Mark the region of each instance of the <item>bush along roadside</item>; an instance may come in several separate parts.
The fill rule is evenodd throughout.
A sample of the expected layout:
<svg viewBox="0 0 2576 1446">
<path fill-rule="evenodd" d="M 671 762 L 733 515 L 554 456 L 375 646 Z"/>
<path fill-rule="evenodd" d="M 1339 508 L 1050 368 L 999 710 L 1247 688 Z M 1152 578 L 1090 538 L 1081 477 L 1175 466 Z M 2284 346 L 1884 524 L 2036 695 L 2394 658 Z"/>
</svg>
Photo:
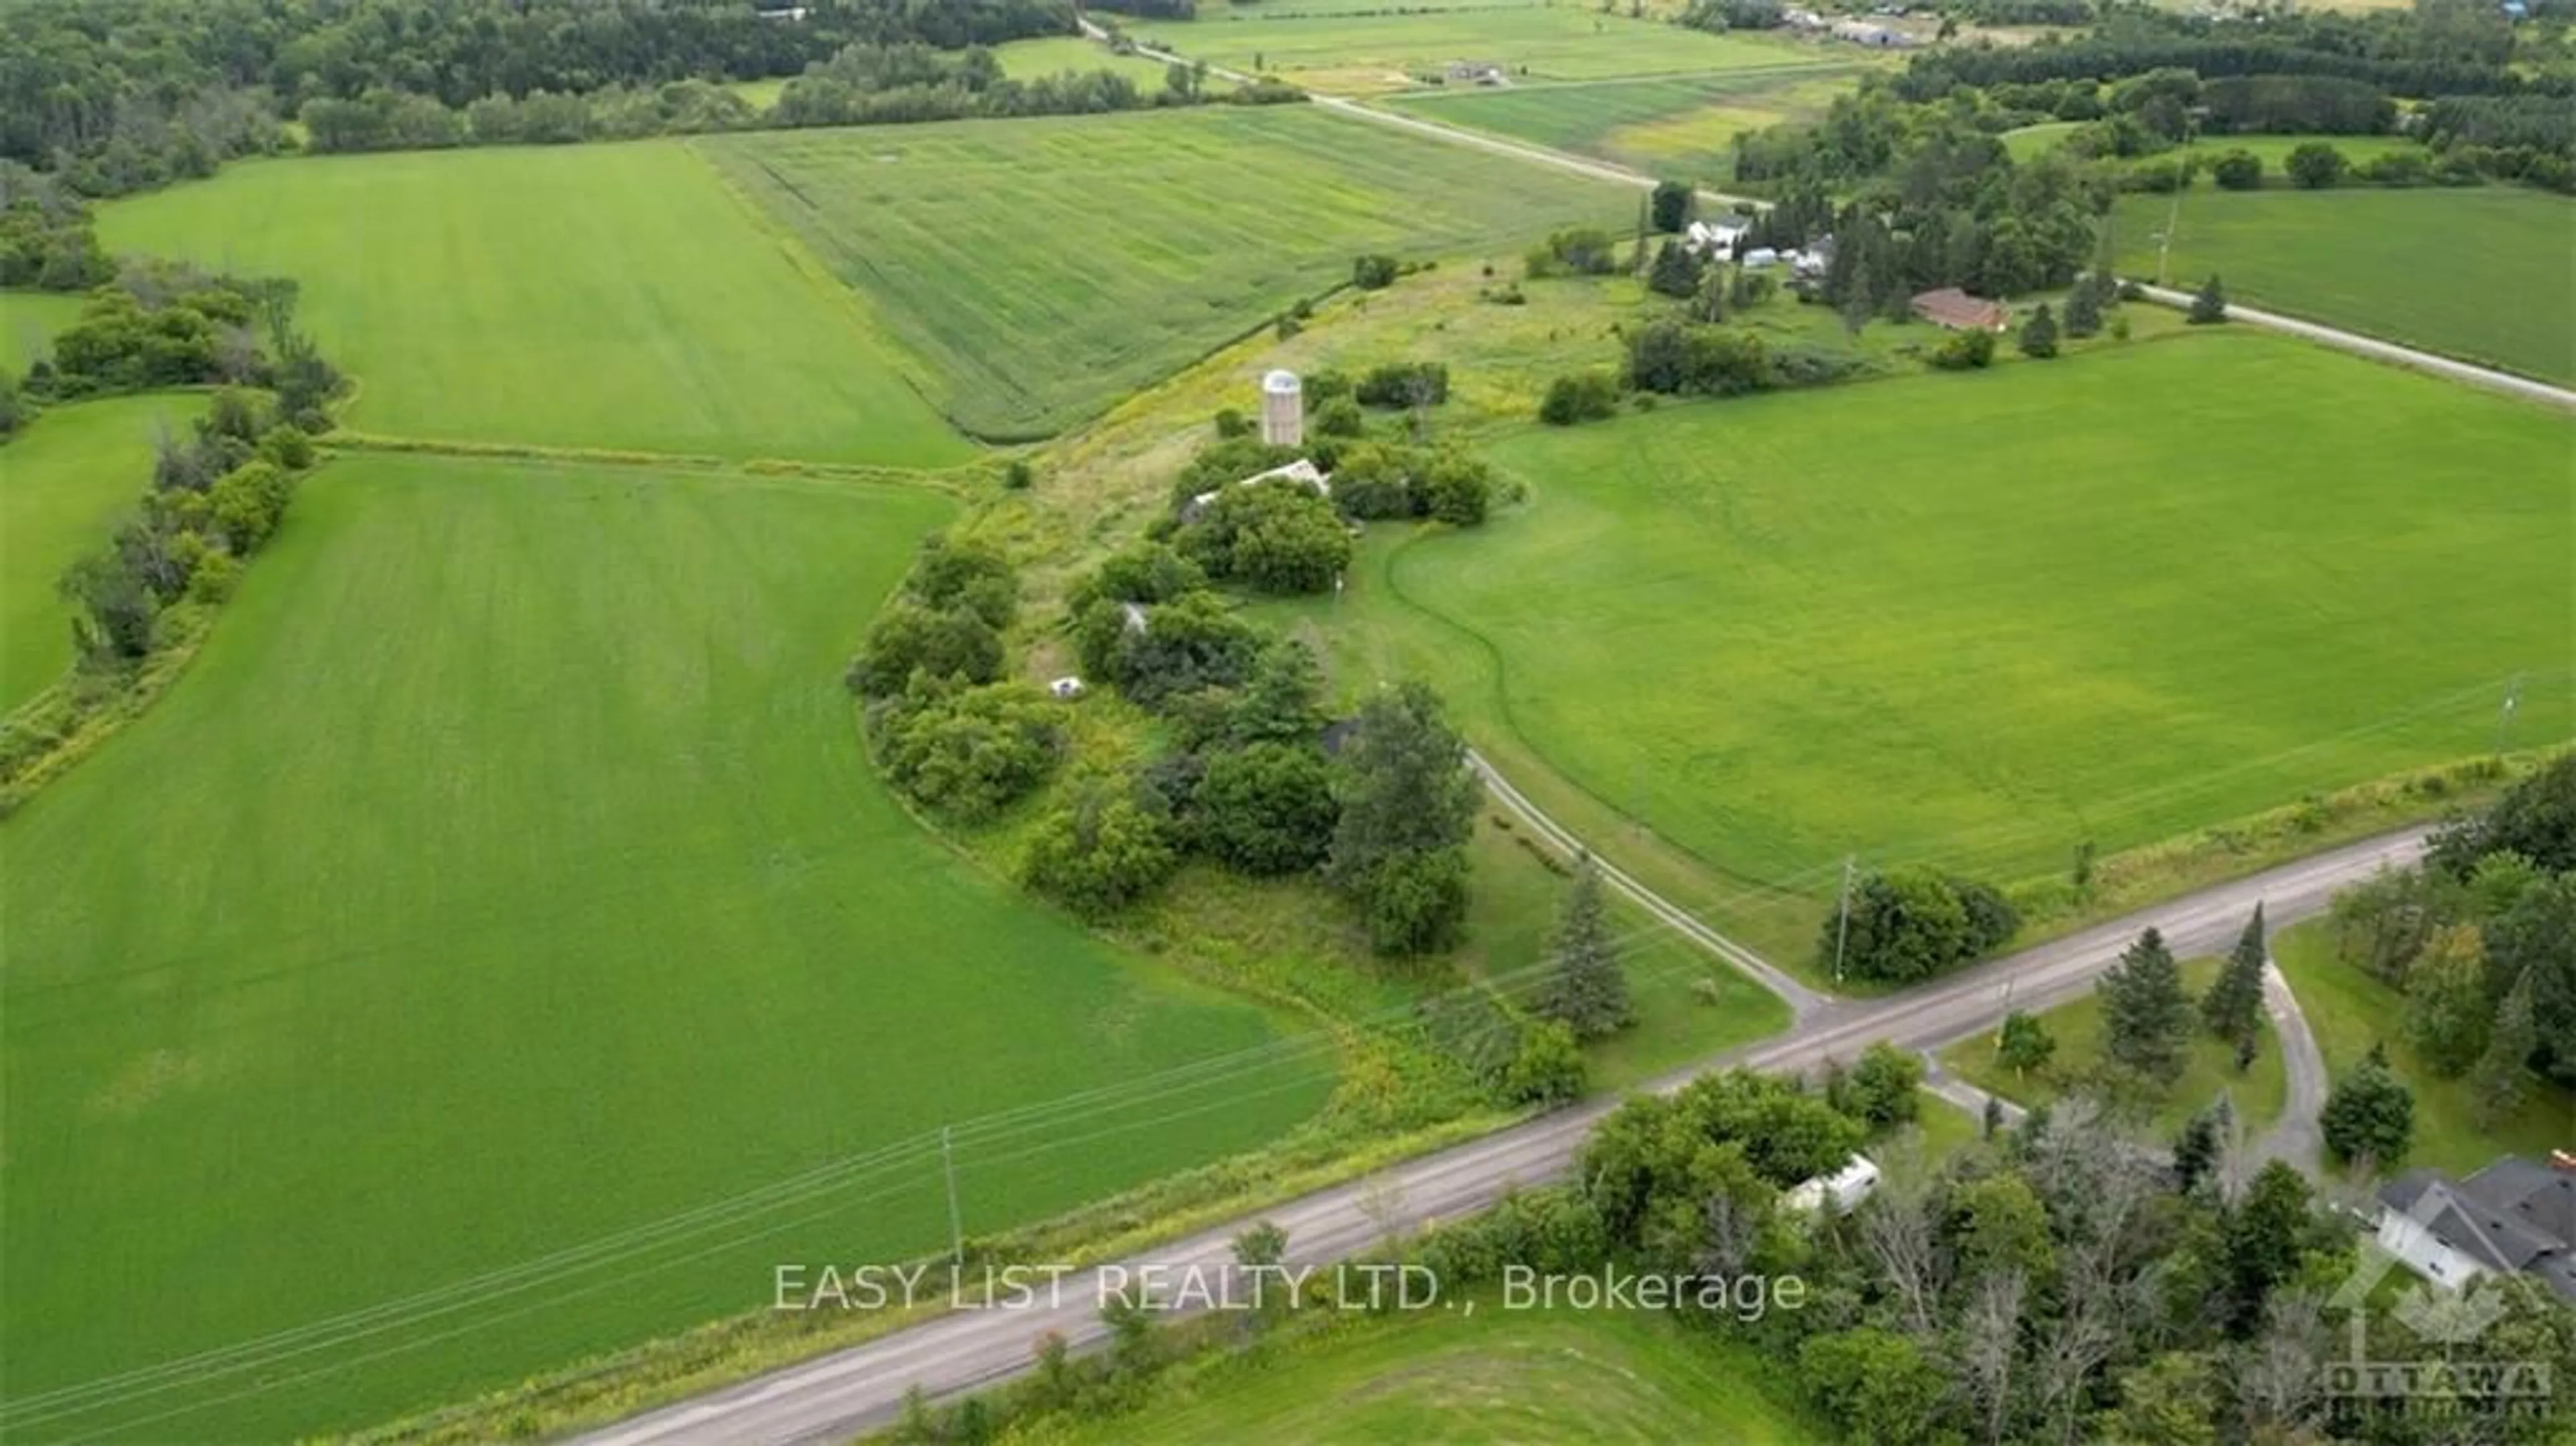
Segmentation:
<svg viewBox="0 0 2576 1446">
<path fill-rule="evenodd" d="M 292 323 L 292 286 L 205 276 L 182 268 L 145 267 L 99 289 L 77 324 L 57 337 L 51 364 L 39 363 L 45 395 L 83 397 L 216 380 L 228 382 L 186 436 L 163 437 L 137 508 L 100 547 L 76 560 L 58 582 L 70 610 L 77 656 L 66 678 L 0 719 L 0 814 L 13 809 L 147 706 L 191 659 L 248 562 L 278 533 L 299 482 L 316 464 L 312 433 L 329 429 L 327 403 L 342 387 L 341 377 Z"/>
</svg>

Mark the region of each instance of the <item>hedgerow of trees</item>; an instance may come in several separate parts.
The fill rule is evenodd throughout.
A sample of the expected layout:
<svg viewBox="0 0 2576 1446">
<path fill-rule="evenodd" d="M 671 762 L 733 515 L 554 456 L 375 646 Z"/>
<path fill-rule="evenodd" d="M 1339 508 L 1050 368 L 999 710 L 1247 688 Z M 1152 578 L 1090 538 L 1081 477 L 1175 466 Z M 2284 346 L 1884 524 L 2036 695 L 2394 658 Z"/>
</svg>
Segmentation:
<svg viewBox="0 0 2576 1446">
<path fill-rule="evenodd" d="M 242 567 L 273 538 L 315 453 L 308 433 L 328 428 L 326 407 L 342 380 L 295 324 L 292 285 L 213 276 L 186 267 L 137 263 L 93 293 L 74 324 L 55 336 L 53 354 L 32 366 L 24 391 L 0 383 L 0 442 L 46 401 L 178 385 L 221 386 L 185 435 L 162 435 L 138 506 L 97 549 L 79 557 L 59 579 L 58 592 L 71 609 L 76 658 L 73 686 L 50 691 L 12 714 L 0 739 L 0 802 L 14 804 L 30 777 L 90 720 L 120 706 L 145 685 L 146 665 L 158 655 L 191 645 L 237 583 Z"/>
</svg>

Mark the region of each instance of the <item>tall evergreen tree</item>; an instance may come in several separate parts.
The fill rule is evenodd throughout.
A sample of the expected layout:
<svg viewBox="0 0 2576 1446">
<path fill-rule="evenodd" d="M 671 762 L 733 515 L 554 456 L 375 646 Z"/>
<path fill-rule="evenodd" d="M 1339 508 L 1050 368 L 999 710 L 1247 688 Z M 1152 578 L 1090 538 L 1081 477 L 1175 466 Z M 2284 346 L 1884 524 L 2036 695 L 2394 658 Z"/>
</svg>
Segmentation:
<svg viewBox="0 0 2576 1446">
<path fill-rule="evenodd" d="M 2226 964 L 2201 1003 L 2202 1019 L 2211 1033 L 2234 1045 L 2257 1038 L 2262 1015 L 2263 979 L 2267 954 L 2263 906 L 2260 902 L 2230 954 Z"/>
<path fill-rule="evenodd" d="M 2473 1113 L 2481 1129 L 2517 1112 L 2528 1097 L 2533 1078 L 2528 1063 L 2538 1044 L 2533 981 L 2528 969 L 2515 980 L 2500 1003 L 2489 1033 L 2487 1047 L 2470 1072 Z"/>
<path fill-rule="evenodd" d="M 1691 299 L 1700 287 L 1702 264 L 1696 255 L 1678 242 L 1668 238 L 1661 243 L 1655 254 L 1648 276 L 1648 288 L 1656 293 L 1680 299 Z"/>
<path fill-rule="evenodd" d="M 2187 323 L 2196 325 L 2222 323 L 2228 319 L 2224 290 L 2219 276 L 2214 273 L 2195 296 L 2186 315 Z"/>
<path fill-rule="evenodd" d="M 2392 1168 L 2403 1161 L 2411 1145 L 2414 1110 L 2413 1093 L 2388 1064 L 2383 1047 L 2374 1046 L 2361 1063 L 2334 1084 L 2319 1118 L 2326 1149 L 2340 1162 L 2368 1157 L 2382 1168 Z"/>
<path fill-rule="evenodd" d="M 2122 954 L 2120 962 L 2104 975 L 2101 986 L 2107 1052 L 2118 1063 L 2152 1079 L 2168 1083 L 2180 1076 L 2191 1027 L 2191 1006 L 2175 960 L 2158 930 L 2150 927 Z"/>
<path fill-rule="evenodd" d="M 1627 985 L 1608 926 L 1603 887 L 1598 865 L 1587 852 L 1578 857 L 1573 887 L 1567 897 L 1552 946 L 1550 973 L 1537 1004 L 1538 1011 L 1571 1027 L 1580 1040 L 1609 1036 L 1633 1021 L 1633 1012 Z"/>
<path fill-rule="evenodd" d="M 2070 338 L 2083 338 L 2097 334 L 2102 328 L 2102 303 L 2090 276 L 2078 279 L 2068 295 L 2063 320 L 2063 333 Z"/>
<path fill-rule="evenodd" d="M 2059 350 L 2059 327 L 2050 307 L 2044 301 L 2036 308 L 2019 333 L 2017 343 L 2023 354 L 2035 359 L 2055 358 Z"/>
</svg>

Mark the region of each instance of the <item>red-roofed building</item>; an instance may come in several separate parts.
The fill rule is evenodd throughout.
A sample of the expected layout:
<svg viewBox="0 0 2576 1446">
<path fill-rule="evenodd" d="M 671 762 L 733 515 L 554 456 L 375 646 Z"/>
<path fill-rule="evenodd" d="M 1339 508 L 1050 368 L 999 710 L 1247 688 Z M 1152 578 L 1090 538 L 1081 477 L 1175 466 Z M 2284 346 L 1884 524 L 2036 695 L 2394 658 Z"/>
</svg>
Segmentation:
<svg viewBox="0 0 2576 1446">
<path fill-rule="evenodd" d="M 2009 311 L 2002 303 L 1971 296 L 1955 286 L 1921 293 L 1912 298 L 1911 308 L 1915 315 L 1942 327 L 1960 330 L 2002 331 L 2008 323 Z"/>
</svg>

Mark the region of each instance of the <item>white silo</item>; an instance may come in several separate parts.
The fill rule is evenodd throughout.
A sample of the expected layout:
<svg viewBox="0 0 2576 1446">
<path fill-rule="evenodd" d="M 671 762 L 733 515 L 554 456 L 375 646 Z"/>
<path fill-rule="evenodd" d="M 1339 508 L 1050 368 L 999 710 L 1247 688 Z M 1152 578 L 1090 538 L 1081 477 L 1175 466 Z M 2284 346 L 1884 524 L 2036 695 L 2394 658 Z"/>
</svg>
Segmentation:
<svg viewBox="0 0 2576 1446">
<path fill-rule="evenodd" d="M 1267 372 L 1262 381 L 1261 428 L 1264 442 L 1276 446 L 1301 446 L 1303 438 L 1303 405 L 1301 380 L 1295 373 L 1283 369 Z"/>
</svg>

